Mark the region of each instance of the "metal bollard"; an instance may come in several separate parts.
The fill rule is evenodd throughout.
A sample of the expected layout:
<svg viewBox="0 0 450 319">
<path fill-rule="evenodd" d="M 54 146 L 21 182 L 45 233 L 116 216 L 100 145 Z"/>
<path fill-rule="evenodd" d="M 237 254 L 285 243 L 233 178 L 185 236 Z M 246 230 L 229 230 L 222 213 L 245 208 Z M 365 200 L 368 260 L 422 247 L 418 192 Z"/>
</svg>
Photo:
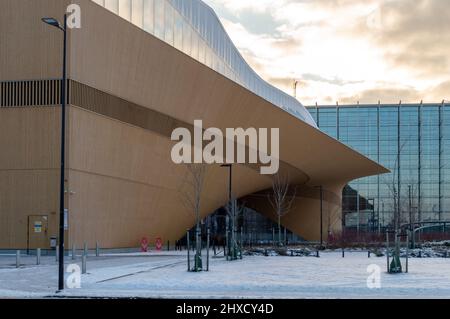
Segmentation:
<svg viewBox="0 0 450 319">
<path fill-rule="evenodd" d="M 319 250 L 317 250 L 316 253 L 316 257 L 319 258 L 320 257 Z"/>
<path fill-rule="evenodd" d="M 17 250 L 16 253 L 16 268 L 19 268 L 20 266 L 20 250 Z"/>
<path fill-rule="evenodd" d="M 96 257 L 99 257 L 100 255 L 100 251 L 99 244 L 100 243 L 96 242 Z"/>
<path fill-rule="evenodd" d="M 85 254 L 83 254 L 82 259 L 82 274 L 86 274 L 87 272 L 87 255 Z"/>
<path fill-rule="evenodd" d="M 371 253 L 372 252 L 368 251 L 368 258 L 371 258 Z"/>
<path fill-rule="evenodd" d="M 389 248 L 389 234 L 386 230 L 386 249 L 387 265 L 387 273 L 390 273 L 390 269 L 389 260 L 390 262 L 389 253 L 390 253 Z"/>
<path fill-rule="evenodd" d="M 76 258 L 76 251 L 75 244 L 73 244 L 72 247 L 72 260 L 75 260 Z"/>
<path fill-rule="evenodd" d="M 170 251 L 170 241 L 167 241 L 167 251 Z"/>
<path fill-rule="evenodd" d="M 346 250 L 342 249 L 342 258 L 345 258 L 345 251 Z"/>
<path fill-rule="evenodd" d="M 409 271 L 409 235 L 407 235 L 406 240 L 406 268 L 405 272 L 408 273 Z"/>
<path fill-rule="evenodd" d="M 207 232 L 207 264 L 206 271 L 209 271 L 209 262 L 210 246 L 210 230 L 208 227 Z"/>
<path fill-rule="evenodd" d="M 191 232 L 187 231 L 187 262 L 188 272 L 190 272 L 191 271 L 190 266 L 190 237 L 189 239 L 190 235 L 190 233 Z"/>
<path fill-rule="evenodd" d="M 39 265 L 41 264 L 41 249 L 39 248 L 37 248 L 36 255 L 36 264 Z"/>
<path fill-rule="evenodd" d="M 84 243 L 83 256 L 84 254 L 87 258 L 88 252 L 88 250 L 87 245 L 88 244 Z"/>
</svg>

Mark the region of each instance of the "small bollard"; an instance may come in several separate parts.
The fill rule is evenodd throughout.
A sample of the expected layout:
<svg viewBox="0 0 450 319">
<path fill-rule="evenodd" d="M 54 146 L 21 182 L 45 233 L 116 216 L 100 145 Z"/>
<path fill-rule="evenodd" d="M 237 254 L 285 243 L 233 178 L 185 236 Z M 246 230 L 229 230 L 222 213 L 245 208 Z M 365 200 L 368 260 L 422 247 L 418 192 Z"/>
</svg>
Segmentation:
<svg viewBox="0 0 450 319">
<path fill-rule="evenodd" d="M 167 251 L 170 251 L 170 241 L 167 241 Z"/>
<path fill-rule="evenodd" d="M 39 248 L 37 248 L 36 255 L 36 264 L 39 265 L 40 265 L 41 261 L 41 249 Z"/>
<path fill-rule="evenodd" d="M 88 244 L 84 243 L 83 256 L 84 254 L 87 258 L 88 252 L 88 250 L 87 245 Z"/>
<path fill-rule="evenodd" d="M 20 266 L 20 250 L 17 250 L 16 253 L 16 268 L 19 268 Z"/>
<path fill-rule="evenodd" d="M 83 254 L 82 259 L 82 274 L 86 274 L 87 270 L 87 255 L 85 254 Z"/>
<path fill-rule="evenodd" d="M 409 271 L 409 236 L 407 233 L 406 242 L 406 268 L 405 272 L 408 273 Z"/>
<path fill-rule="evenodd" d="M 368 251 L 368 258 L 371 258 L 371 253 L 372 252 Z"/>
<path fill-rule="evenodd" d="M 73 244 L 72 247 L 72 260 L 75 260 L 76 258 L 76 251 L 75 244 Z"/>
<path fill-rule="evenodd" d="M 96 257 L 99 257 L 100 255 L 100 251 L 99 244 L 100 243 L 96 242 Z"/>
<path fill-rule="evenodd" d="M 342 249 L 342 258 L 345 258 L 345 251 L 346 250 Z"/>
<path fill-rule="evenodd" d="M 320 258 L 319 250 L 317 250 L 316 253 L 316 257 L 319 258 Z"/>
<path fill-rule="evenodd" d="M 207 259 L 206 263 L 207 261 L 206 271 L 209 271 L 209 262 L 210 246 L 210 230 L 208 227 L 207 232 L 207 248 L 206 246 L 207 252 Z"/>
<path fill-rule="evenodd" d="M 419 258 L 422 258 L 422 251 L 420 249 L 419 254 Z"/>
<path fill-rule="evenodd" d="M 186 246 L 187 250 L 187 262 L 188 272 L 190 272 L 191 271 L 190 266 L 190 233 L 188 229 L 187 234 L 187 242 Z"/>
</svg>

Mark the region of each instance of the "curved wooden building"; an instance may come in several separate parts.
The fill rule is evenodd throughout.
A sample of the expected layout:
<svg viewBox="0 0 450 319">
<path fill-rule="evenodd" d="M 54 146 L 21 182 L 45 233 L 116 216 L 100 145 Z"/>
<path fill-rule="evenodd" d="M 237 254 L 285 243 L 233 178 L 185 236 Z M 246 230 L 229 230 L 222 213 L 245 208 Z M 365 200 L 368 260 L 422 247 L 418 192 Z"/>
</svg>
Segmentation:
<svg viewBox="0 0 450 319">
<path fill-rule="evenodd" d="M 194 223 L 194 215 L 179 201 L 179 186 L 186 173 L 185 166 L 173 164 L 170 155 L 173 144 L 169 137 L 175 127 L 191 127 L 195 120 L 202 119 L 205 127 L 230 128 L 280 128 L 280 167 L 289 173 L 299 190 L 292 210 L 282 221 L 287 228 L 309 240 L 318 240 L 321 226 L 339 231 L 342 188 L 352 179 L 388 172 L 384 168 L 318 130 L 315 124 L 301 104 L 256 77 L 234 56 L 237 51 L 219 30 L 202 36 L 202 26 L 188 25 L 195 12 L 209 21 L 203 28 L 211 31 L 211 10 L 199 1 L 153 0 L 133 1 L 134 9 L 129 9 L 129 19 L 120 11 L 116 14 L 89 0 L 1 0 L 0 9 L 0 248 L 49 248 L 51 237 L 57 235 L 58 216 L 60 124 L 59 90 L 61 83 L 62 33 L 42 23 L 40 18 L 50 16 L 61 20 L 70 2 L 81 7 L 81 28 L 69 31 L 67 146 L 66 205 L 68 212 L 67 237 L 70 243 L 79 246 L 86 242 L 92 247 L 98 241 L 103 248 L 137 247 L 142 237 L 173 242 L 181 237 Z M 248 205 L 268 216 L 274 217 L 264 191 L 271 188 L 271 177 L 248 165 L 235 165 L 233 169 L 233 190 L 238 198 L 245 198 Z M 206 216 L 227 202 L 228 171 L 217 164 L 208 168 L 201 215 Z M 195 58 L 193 48 L 177 32 L 194 37 L 194 30 L 203 40 Z M 171 21 L 173 28 L 166 27 L 162 36 L 158 21 L 161 11 L 166 22 Z M 320 224 L 320 186 L 323 190 L 324 221 Z M 219 43 L 213 36 L 218 36 L 227 43 Z M 216 17 L 215 28 L 222 28 Z M 214 53 L 208 58 L 207 47 Z"/>
</svg>

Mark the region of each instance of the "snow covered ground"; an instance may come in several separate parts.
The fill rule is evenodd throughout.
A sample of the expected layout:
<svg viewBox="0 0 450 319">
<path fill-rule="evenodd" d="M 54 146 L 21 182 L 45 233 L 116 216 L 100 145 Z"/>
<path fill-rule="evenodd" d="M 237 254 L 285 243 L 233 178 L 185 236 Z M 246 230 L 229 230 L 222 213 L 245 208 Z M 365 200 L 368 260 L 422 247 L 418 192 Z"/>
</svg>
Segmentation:
<svg viewBox="0 0 450 319">
<path fill-rule="evenodd" d="M 367 257 L 367 252 L 349 252 L 343 259 L 340 252 L 322 252 L 320 258 L 310 257 L 281 257 L 247 256 L 242 260 L 227 262 L 223 258 L 211 260 L 210 272 L 190 273 L 186 271 L 186 252 L 144 253 L 106 255 L 88 258 L 88 274 L 81 276 L 81 289 L 67 289 L 62 293 L 56 293 L 57 275 L 57 267 L 55 257 L 43 257 L 41 266 L 34 265 L 36 257 L 22 257 L 23 266 L 19 269 L 15 269 L 15 258 L 11 256 L 0 256 L 0 298 L 36 298 L 60 296 L 77 297 L 141 297 L 164 298 L 450 298 L 450 258 L 415 258 L 409 260 L 409 274 L 390 275 L 386 273 L 386 258 Z M 371 275 L 367 270 L 369 265 L 377 265 L 381 268 L 379 289 L 368 289 L 367 278 Z M 75 262 L 81 266 L 81 261 L 79 257 Z M 70 257 L 66 259 L 68 265 L 72 261 Z"/>
</svg>

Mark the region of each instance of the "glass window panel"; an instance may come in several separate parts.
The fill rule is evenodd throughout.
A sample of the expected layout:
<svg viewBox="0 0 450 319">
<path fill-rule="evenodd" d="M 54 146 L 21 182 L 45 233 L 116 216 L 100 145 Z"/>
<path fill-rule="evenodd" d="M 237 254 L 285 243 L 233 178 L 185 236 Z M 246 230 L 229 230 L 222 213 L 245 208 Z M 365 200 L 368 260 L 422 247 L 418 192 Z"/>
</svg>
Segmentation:
<svg viewBox="0 0 450 319">
<path fill-rule="evenodd" d="M 129 21 L 131 21 L 131 0 L 120 0 L 119 3 L 119 15 L 123 18 Z"/>
<path fill-rule="evenodd" d="M 93 0 L 94 2 L 102 6 L 105 6 L 105 0 Z"/>
<path fill-rule="evenodd" d="M 165 12 L 164 8 L 165 0 L 154 0 L 154 4 L 155 12 L 154 17 L 155 21 L 154 28 L 154 32 L 155 36 L 162 40 L 164 40 L 165 33 L 164 26 L 164 20 Z"/>
<path fill-rule="evenodd" d="M 205 65 L 206 65 L 211 68 L 212 68 L 212 53 L 210 48 L 206 46 L 205 49 Z"/>
<path fill-rule="evenodd" d="M 194 59 L 198 60 L 199 44 L 199 39 L 197 33 L 193 30 L 191 30 L 191 55 Z"/>
<path fill-rule="evenodd" d="M 178 50 L 182 50 L 183 48 L 183 23 L 182 18 L 175 9 L 174 12 L 174 45 Z"/>
<path fill-rule="evenodd" d="M 144 10 L 143 8 L 144 13 L 144 17 L 143 26 L 144 30 L 150 33 L 154 34 L 154 1 L 152 0 L 144 0 Z"/>
<path fill-rule="evenodd" d="M 199 38 L 198 47 L 198 61 L 202 62 L 200 63 L 205 63 L 205 56 L 206 46 L 203 40 L 204 39 Z"/>
<path fill-rule="evenodd" d="M 143 28 L 143 0 L 132 0 L 132 23 L 141 28 Z"/>
<path fill-rule="evenodd" d="M 111 11 L 117 14 L 118 12 L 118 7 L 119 5 L 118 0 L 105 0 L 105 8 L 106 8 Z"/>
<path fill-rule="evenodd" d="M 191 55 L 192 40 L 191 37 L 191 28 L 187 23 L 187 22 L 183 20 L 182 22 L 183 34 L 183 52 L 184 52 L 189 55 Z"/>
<path fill-rule="evenodd" d="M 165 8 L 165 40 L 168 44 L 173 45 L 174 41 L 174 10 L 171 5 L 167 2 L 166 1 Z"/>
</svg>

